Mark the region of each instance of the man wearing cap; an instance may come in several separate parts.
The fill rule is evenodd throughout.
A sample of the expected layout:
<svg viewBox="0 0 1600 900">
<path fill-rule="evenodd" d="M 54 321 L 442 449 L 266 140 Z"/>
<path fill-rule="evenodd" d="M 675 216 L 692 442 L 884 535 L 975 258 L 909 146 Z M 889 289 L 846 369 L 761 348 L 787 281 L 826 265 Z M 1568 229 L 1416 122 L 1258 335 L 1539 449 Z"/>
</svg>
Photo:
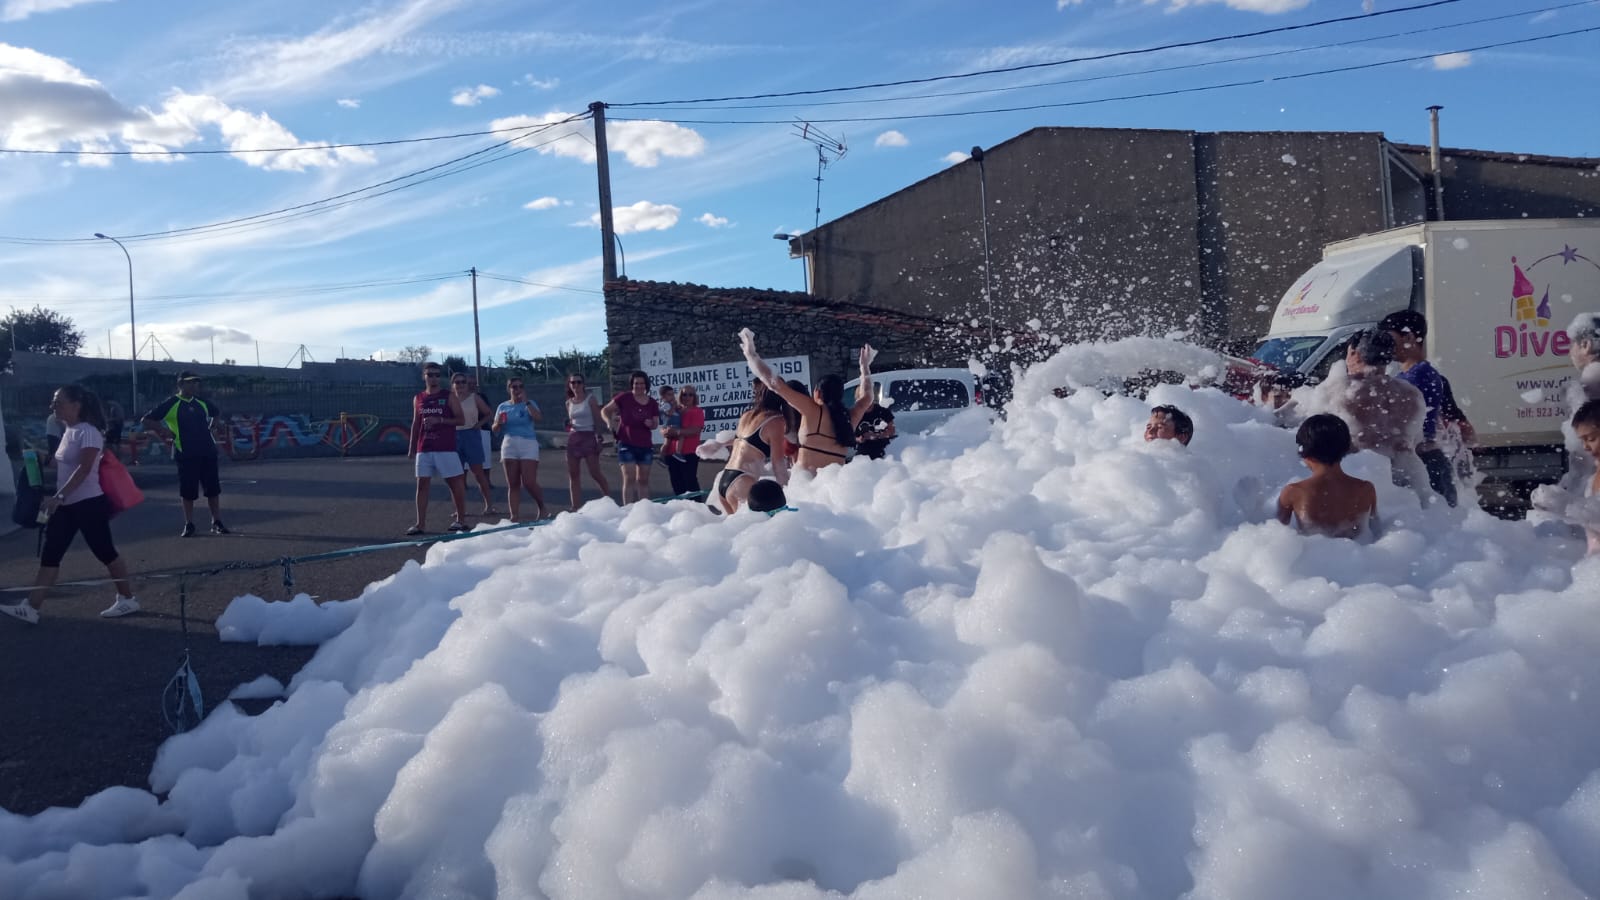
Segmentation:
<svg viewBox="0 0 1600 900">
<path fill-rule="evenodd" d="M 193 511 L 194 503 L 203 489 L 211 515 L 211 533 L 216 534 L 230 533 L 220 518 L 220 486 L 217 446 L 211 432 L 212 423 L 221 415 L 215 404 L 195 396 L 200 384 L 200 376 L 185 370 L 179 376 L 177 393 L 154 408 L 144 416 L 145 426 L 170 437 L 179 477 L 179 490 L 185 521 L 180 537 L 194 536 Z"/>
</svg>

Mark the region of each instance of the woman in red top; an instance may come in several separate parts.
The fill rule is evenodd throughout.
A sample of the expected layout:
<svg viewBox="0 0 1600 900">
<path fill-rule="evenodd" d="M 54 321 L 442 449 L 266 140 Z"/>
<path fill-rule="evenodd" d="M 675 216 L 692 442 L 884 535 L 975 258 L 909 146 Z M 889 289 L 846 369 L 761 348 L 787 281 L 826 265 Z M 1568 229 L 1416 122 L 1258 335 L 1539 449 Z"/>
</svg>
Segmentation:
<svg viewBox="0 0 1600 900">
<path fill-rule="evenodd" d="M 697 388 L 693 385 L 684 385 L 678 393 L 680 423 L 676 426 L 668 425 L 662 429 L 666 440 L 662 452 L 669 474 L 674 495 L 696 493 L 701 490 L 698 474 L 699 460 L 696 452 L 701 440 L 705 422 L 705 410 L 698 405 Z"/>
</svg>

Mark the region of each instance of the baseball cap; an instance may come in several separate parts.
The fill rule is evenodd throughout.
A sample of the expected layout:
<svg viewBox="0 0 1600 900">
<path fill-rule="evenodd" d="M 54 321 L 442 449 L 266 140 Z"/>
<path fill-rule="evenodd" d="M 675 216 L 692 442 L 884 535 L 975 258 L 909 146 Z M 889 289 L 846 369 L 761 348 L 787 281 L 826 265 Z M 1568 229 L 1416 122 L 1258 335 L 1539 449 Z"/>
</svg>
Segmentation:
<svg viewBox="0 0 1600 900">
<path fill-rule="evenodd" d="M 201 380 L 201 376 L 191 371 L 186 370 L 180 373 L 177 380 L 180 382 L 193 381 L 197 381 Z"/>
</svg>

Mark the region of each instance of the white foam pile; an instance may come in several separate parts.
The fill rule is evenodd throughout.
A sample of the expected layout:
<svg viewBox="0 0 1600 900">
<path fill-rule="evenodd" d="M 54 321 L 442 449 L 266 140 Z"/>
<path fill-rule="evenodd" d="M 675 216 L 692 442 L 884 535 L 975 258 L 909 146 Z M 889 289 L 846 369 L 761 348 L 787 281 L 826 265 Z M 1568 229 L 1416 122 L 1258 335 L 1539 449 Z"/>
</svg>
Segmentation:
<svg viewBox="0 0 1600 900">
<path fill-rule="evenodd" d="M 1118 366 L 1118 348 L 1076 348 L 1024 379 L 1005 423 L 973 410 L 886 461 L 850 463 L 790 489 L 797 512 L 715 518 L 699 504 L 595 505 L 546 527 L 447 544 L 365 591 L 348 627 L 322 645 L 279 702 L 253 718 L 222 704 L 198 729 L 164 744 L 147 793 L 119 788 L 31 818 L 0 815 L 0 895 L 9 898 L 240 897 L 859 898 L 1575 898 L 1600 892 L 1600 558 L 1580 561 L 1581 545 L 1480 514 L 1420 508 L 1413 494 L 1388 485 L 1386 461 L 1364 454 L 1350 468 L 1376 481 L 1390 529 L 1373 545 L 1298 535 L 1264 518 L 1278 485 L 1300 474 L 1291 437 L 1264 414 L 1214 391 L 1159 386 L 1147 402 L 1090 391 L 1055 397 L 1056 379 L 1089 360 L 1097 372 Z M 1150 403 L 1179 404 L 1197 423 L 1192 446 L 1140 440 Z M 241 615 L 242 636 L 313 634 L 257 610 Z"/>
</svg>

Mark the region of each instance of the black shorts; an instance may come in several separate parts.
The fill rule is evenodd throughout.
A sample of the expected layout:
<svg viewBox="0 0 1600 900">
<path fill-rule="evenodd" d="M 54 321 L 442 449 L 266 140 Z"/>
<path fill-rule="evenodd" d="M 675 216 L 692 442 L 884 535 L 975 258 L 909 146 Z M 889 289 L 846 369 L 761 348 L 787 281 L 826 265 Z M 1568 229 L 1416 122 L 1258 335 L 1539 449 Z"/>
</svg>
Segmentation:
<svg viewBox="0 0 1600 900">
<path fill-rule="evenodd" d="M 198 498 L 203 487 L 205 497 L 210 498 L 220 495 L 220 487 L 218 457 L 214 455 L 204 457 L 178 459 L 176 463 L 179 477 L 180 497 L 187 500 L 194 500 Z"/>
<path fill-rule="evenodd" d="M 109 502 L 104 495 L 98 495 L 75 503 L 59 506 L 47 521 L 40 558 L 41 567 L 57 568 L 76 535 L 81 532 L 95 557 L 103 564 L 109 564 L 119 557 L 113 542 L 109 525 L 111 515 Z"/>
</svg>

